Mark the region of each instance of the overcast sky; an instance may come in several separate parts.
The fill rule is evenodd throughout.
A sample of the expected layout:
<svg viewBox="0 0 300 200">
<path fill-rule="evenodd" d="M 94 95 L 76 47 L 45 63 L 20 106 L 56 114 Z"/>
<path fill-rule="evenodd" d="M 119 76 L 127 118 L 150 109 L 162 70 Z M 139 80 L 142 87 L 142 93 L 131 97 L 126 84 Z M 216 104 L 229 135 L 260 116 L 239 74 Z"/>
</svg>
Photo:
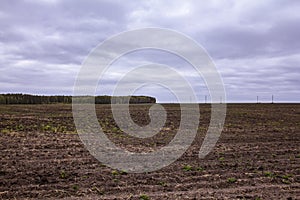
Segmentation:
<svg viewBox="0 0 300 200">
<path fill-rule="evenodd" d="M 74 83 L 82 63 L 92 49 L 109 37 L 124 31 L 140 28 L 151 27 L 174 29 L 192 38 L 204 47 L 213 60 L 223 79 L 228 102 L 255 102 L 258 95 L 261 102 L 270 101 L 272 93 L 277 101 L 291 101 L 300 102 L 300 0 L 288 1 L 267 0 L 261 1 L 246 0 L 240 1 L 192 1 L 172 0 L 168 1 L 134 0 L 127 1 L 99 0 L 25 0 L 21 1 L 1 1 L 0 11 L 0 93 L 60 94 L 72 95 Z M 194 89 L 199 102 L 204 102 L 204 97 L 208 94 L 203 81 L 193 75 L 188 66 L 175 56 L 162 52 L 150 50 L 131 54 L 119 59 L 106 74 L 100 82 L 98 94 L 111 94 L 113 86 L 130 67 L 150 62 L 159 62 L 170 65 L 184 74 Z M 159 102 L 175 101 L 170 91 L 163 88 L 149 86 L 141 89 L 136 93 L 155 96 Z M 162 74 L 162 78 L 169 79 L 168 74 Z"/>
</svg>

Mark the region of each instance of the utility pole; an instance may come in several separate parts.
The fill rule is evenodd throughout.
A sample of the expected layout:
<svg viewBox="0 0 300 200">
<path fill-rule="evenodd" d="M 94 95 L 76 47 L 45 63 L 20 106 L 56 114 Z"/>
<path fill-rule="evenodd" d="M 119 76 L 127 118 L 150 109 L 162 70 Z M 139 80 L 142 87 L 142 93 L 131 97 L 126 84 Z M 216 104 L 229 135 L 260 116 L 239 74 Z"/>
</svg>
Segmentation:
<svg viewBox="0 0 300 200">
<path fill-rule="evenodd" d="M 272 105 L 274 102 L 274 96 L 272 94 Z"/>
<path fill-rule="evenodd" d="M 205 105 L 207 102 L 207 95 L 205 95 Z"/>
<path fill-rule="evenodd" d="M 222 104 L 222 96 L 220 96 L 220 104 Z"/>
</svg>

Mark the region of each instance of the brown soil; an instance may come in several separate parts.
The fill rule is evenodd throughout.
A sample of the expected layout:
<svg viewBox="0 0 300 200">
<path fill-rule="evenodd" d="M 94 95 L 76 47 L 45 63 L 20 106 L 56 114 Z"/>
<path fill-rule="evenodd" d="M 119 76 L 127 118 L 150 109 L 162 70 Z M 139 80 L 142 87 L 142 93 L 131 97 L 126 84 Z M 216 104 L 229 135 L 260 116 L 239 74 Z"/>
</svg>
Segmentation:
<svg viewBox="0 0 300 200">
<path fill-rule="evenodd" d="M 225 126 L 220 139 L 212 152 L 205 159 L 199 160 L 198 152 L 209 123 L 210 115 L 210 105 L 200 105 L 201 118 L 197 137 L 194 143 L 182 157 L 169 166 L 154 172 L 138 174 L 131 174 L 106 167 L 89 154 L 76 133 L 72 116 L 71 105 L 16 105 L 0 106 L 0 199 L 146 199 L 200 199 L 300 199 L 300 104 L 229 104 Z M 151 139 L 137 139 L 126 135 L 114 124 L 109 105 L 97 105 L 97 113 L 101 126 L 110 138 L 121 147 L 137 152 L 153 150 L 168 143 L 173 137 L 180 122 L 180 111 L 178 105 L 164 105 L 168 112 L 168 119 L 164 129 Z M 135 122 L 146 125 L 149 121 L 148 110 L 150 105 L 131 105 L 131 114 Z"/>
</svg>

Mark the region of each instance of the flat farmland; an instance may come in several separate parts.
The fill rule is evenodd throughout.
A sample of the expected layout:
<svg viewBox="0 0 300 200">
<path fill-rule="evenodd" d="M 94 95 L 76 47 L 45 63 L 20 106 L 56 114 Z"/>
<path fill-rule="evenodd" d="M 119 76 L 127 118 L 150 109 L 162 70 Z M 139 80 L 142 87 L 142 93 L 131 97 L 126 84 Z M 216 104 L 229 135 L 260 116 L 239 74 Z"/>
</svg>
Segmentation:
<svg viewBox="0 0 300 200">
<path fill-rule="evenodd" d="M 68 104 L 52 104 L 50 105 L 0 105 L 0 199 L 258 199 L 299 199 L 300 195 L 300 104 L 228 104 L 226 120 L 222 134 L 214 149 L 203 159 L 198 159 L 198 153 L 209 125 L 211 108 L 209 104 L 199 104 L 200 114 L 198 133 L 190 148 L 175 162 L 161 170 L 145 173 L 134 174 L 112 169 L 102 164 L 90 154 L 81 141 L 76 131 L 72 115 L 72 106 Z M 133 152 L 145 152 L 152 151 L 168 144 L 175 135 L 180 123 L 180 107 L 176 104 L 163 104 L 167 112 L 167 120 L 160 132 L 153 137 L 144 139 L 137 139 L 126 134 L 116 125 L 109 105 L 96 105 L 96 110 L 99 123 L 106 134 L 116 145 Z M 150 121 L 148 113 L 151 105 L 130 105 L 130 111 L 133 121 L 140 125 L 147 125 Z"/>
</svg>

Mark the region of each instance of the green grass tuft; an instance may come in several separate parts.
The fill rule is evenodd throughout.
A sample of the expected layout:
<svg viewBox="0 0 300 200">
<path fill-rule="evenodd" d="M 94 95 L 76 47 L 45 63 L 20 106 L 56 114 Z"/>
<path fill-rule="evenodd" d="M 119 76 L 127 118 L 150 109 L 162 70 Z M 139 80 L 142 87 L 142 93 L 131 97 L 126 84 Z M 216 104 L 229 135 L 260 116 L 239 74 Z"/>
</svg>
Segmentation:
<svg viewBox="0 0 300 200">
<path fill-rule="evenodd" d="M 233 183 L 237 182 L 237 179 L 233 177 L 229 178 L 227 180 L 228 183 Z"/>
<path fill-rule="evenodd" d="M 185 165 L 183 168 L 184 171 L 192 171 L 193 169 L 193 167 L 189 165 Z"/>
</svg>

